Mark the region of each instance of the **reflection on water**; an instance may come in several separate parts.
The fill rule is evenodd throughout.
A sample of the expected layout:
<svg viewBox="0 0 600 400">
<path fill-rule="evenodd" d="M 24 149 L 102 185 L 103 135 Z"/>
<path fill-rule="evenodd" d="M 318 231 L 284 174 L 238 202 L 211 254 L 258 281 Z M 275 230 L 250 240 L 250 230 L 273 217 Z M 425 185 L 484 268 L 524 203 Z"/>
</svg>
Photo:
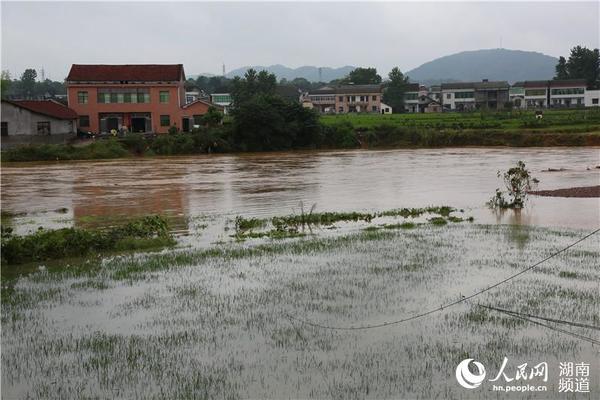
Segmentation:
<svg viewBox="0 0 600 400">
<path fill-rule="evenodd" d="M 2 207 L 4 211 L 29 213 L 17 222 L 34 228 L 40 225 L 51 227 L 72 224 L 87 226 L 104 220 L 153 213 L 163 213 L 187 222 L 188 217 L 268 216 L 298 212 L 300 201 L 309 206 L 316 203 L 318 211 L 381 210 L 402 207 L 420 207 L 428 205 L 449 205 L 464 209 L 480 223 L 520 224 L 585 228 L 593 228 L 599 224 L 599 199 L 532 197 L 527 207 L 518 214 L 513 212 L 495 213 L 484 206 L 500 183 L 496 171 L 505 169 L 522 159 L 540 181 L 539 190 L 600 184 L 600 170 L 592 168 L 600 164 L 600 148 L 556 148 L 526 149 L 470 148 L 466 149 L 429 149 L 411 150 L 308 152 L 197 156 L 84 162 L 11 164 L 2 167 Z M 69 210 L 65 215 L 53 211 L 64 207 Z M 555 172 L 541 172 L 549 168 L 566 170 Z"/>
</svg>

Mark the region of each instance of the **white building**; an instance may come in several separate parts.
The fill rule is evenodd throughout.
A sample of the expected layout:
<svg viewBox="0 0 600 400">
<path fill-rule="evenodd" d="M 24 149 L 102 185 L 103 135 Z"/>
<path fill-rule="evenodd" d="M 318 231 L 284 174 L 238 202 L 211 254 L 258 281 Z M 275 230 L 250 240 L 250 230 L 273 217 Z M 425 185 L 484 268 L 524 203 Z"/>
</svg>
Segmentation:
<svg viewBox="0 0 600 400">
<path fill-rule="evenodd" d="M 440 90 L 444 110 L 451 110 L 464 111 L 473 110 L 476 108 L 475 97 L 475 87 L 473 83 L 468 82 L 464 83 L 446 83 L 442 84 Z"/>
<path fill-rule="evenodd" d="M 585 95 L 585 106 L 588 107 L 600 107 L 600 102 L 599 104 L 600 96 L 600 90 L 586 90 Z"/>
<path fill-rule="evenodd" d="M 419 99 L 420 85 L 417 83 L 412 83 L 407 86 L 405 91 L 404 98 L 404 106 L 405 112 L 414 113 L 419 112 Z"/>
<path fill-rule="evenodd" d="M 46 143 L 62 143 L 76 136 L 78 116 L 74 110 L 54 100 L 23 100 L 15 101 L 1 100 L 1 126 L 2 148 L 12 147 L 23 144 Z"/>
<path fill-rule="evenodd" d="M 517 82 L 511 87 L 510 94 L 510 99 L 516 108 L 560 108 L 581 107 L 585 106 L 586 90 L 586 80 L 547 80 L 545 81 L 531 81 Z"/>
<path fill-rule="evenodd" d="M 229 93 L 215 93 L 210 95 L 210 99 L 211 103 L 221 106 L 224 110 L 224 114 L 227 115 L 229 112 L 232 102 L 231 94 Z"/>
<path fill-rule="evenodd" d="M 392 107 L 382 102 L 380 104 L 380 108 L 381 114 L 392 114 Z"/>
</svg>

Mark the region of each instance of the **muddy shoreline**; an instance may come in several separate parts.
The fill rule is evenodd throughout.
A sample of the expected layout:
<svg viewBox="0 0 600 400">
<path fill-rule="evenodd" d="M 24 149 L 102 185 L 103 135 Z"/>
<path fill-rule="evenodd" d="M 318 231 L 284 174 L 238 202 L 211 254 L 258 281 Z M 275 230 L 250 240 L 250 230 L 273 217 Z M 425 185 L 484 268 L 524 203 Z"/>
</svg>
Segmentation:
<svg viewBox="0 0 600 400">
<path fill-rule="evenodd" d="M 529 191 L 529 193 L 536 196 L 553 197 L 580 198 L 600 198 L 600 184 L 595 186 L 577 187 L 552 190 Z"/>
</svg>

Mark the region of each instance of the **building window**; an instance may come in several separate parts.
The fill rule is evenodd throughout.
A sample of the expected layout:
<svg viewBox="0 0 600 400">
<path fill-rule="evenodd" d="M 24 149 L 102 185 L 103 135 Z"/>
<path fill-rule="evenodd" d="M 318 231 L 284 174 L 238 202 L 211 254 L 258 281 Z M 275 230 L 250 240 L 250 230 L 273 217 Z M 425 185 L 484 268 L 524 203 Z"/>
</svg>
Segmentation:
<svg viewBox="0 0 600 400">
<path fill-rule="evenodd" d="M 1 137 L 8 136 L 8 122 L 1 122 Z"/>
<path fill-rule="evenodd" d="M 584 88 L 562 88 L 558 89 L 552 89 L 551 92 L 552 95 L 567 95 L 580 94 L 584 94 Z"/>
<path fill-rule="evenodd" d="M 150 94 L 148 88 L 130 89 L 98 89 L 97 99 L 98 103 L 108 104 L 109 103 L 150 103 Z"/>
<path fill-rule="evenodd" d="M 373 101 L 376 101 L 377 100 L 377 96 L 375 95 L 373 95 L 372 98 Z"/>
<path fill-rule="evenodd" d="M 525 96 L 545 96 L 546 94 L 546 89 L 529 89 L 525 91 Z"/>
<path fill-rule="evenodd" d="M 41 121 L 37 123 L 37 134 L 40 135 L 50 135 L 51 133 L 50 122 L 48 121 Z"/>
<path fill-rule="evenodd" d="M 231 96 L 228 94 L 215 94 L 217 95 L 212 95 L 212 102 L 215 103 L 231 103 Z"/>
<path fill-rule="evenodd" d="M 202 115 L 193 115 L 193 123 L 198 126 L 202 125 Z"/>
<path fill-rule="evenodd" d="M 160 91 L 159 93 L 160 103 L 169 103 L 169 92 L 167 91 Z"/>
<path fill-rule="evenodd" d="M 79 126 L 82 127 L 89 127 L 89 116 L 85 115 L 83 115 L 79 117 Z"/>
<path fill-rule="evenodd" d="M 343 107 L 339 107 L 338 110 L 339 113 L 343 113 L 344 112 L 344 108 Z"/>
<path fill-rule="evenodd" d="M 417 100 L 418 98 L 418 93 L 414 93 L 414 92 L 412 93 L 405 93 L 404 97 L 406 101 L 407 100 Z"/>
<path fill-rule="evenodd" d="M 593 98 L 592 100 L 592 104 L 596 105 L 599 104 L 599 98 Z"/>
<path fill-rule="evenodd" d="M 378 110 L 377 111 L 377 106 L 372 106 L 372 110 L 373 112 L 377 112 Z"/>
<path fill-rule="evenodd" d="M 88 92 L 86 91 L 79 91 L 78 94 L 78 103 L 81 104 L 87 104 L 88 102 Z"/>
<path fill-rule="evenodd" d="M 455 98 L 459 98 L 463 99 L 468 98 L 474 98 L 474 92 L 459 92 L 455 93 Z"/>
<path fill-rule="evenodd" d="M 446 96 L 447 99 L 450 99 L 451 97 L 451 93 L 447 93 Z"/>
<path fill-rule="evenodd" d="M 163 127 L 170 126 L 170 116 L 168 115 L 161 115 L 160 118 L 160 125 Z"/>
</svg>

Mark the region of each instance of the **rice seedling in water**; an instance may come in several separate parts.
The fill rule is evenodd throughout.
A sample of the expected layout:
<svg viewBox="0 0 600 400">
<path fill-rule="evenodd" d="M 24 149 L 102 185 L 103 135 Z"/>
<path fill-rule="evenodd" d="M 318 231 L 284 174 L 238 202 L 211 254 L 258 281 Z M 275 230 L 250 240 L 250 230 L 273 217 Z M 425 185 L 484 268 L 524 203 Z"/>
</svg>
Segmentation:
<svg viewBox="0 0 600 400">
<path fill-rule="evenodd" d="M 510 359 L 510 368 L 521 362 L 547 362 L 551 367 L 564 360 L 594 362 L 591 345 L 549 330 L 482 310 L 474 304 L 463 304 L 399 326 L 367 331 L 328 331 L 289 321 L 286 314 L 320 323 L 342 326 L 370 324 L 397 319 L 465 296 L 541 259 L 555 249 L 571 243 L 581 232 L 529 228 L 530 245 L 521 250 L 509 237 L 510 227 L 499 226 L 419 224 L 408 230 L 383 229 L 327 238 L 311 237 L 250 247 L 228 245 L 206 250 L 174 250 L 159 254 L 114 257 L 85 275 L 40 272 L 19 279 L 13 287 L 12 302 L 2 302 L 2 396 L 9 398 L 41 397 L 202 398 L 309 398 L 458 398 L 466 396 L 453 377 L 457 363 L 468 357 L 475 357 L 495 373 L 504 356 Z M 513 281 L 477 298 L 477 302 L 551 317 L 598 324 L 600 297 L 597 292 L 599 251 L 593 242 L 586 242 Z M 566 264 L 578 276 L 565 279 L 559 276 Z M 546 398 L 562 398 L 557 392 L 549 391 Z M 600 390 L 598 381 L 592 381 L 590 391 Z"/>
</svg>

